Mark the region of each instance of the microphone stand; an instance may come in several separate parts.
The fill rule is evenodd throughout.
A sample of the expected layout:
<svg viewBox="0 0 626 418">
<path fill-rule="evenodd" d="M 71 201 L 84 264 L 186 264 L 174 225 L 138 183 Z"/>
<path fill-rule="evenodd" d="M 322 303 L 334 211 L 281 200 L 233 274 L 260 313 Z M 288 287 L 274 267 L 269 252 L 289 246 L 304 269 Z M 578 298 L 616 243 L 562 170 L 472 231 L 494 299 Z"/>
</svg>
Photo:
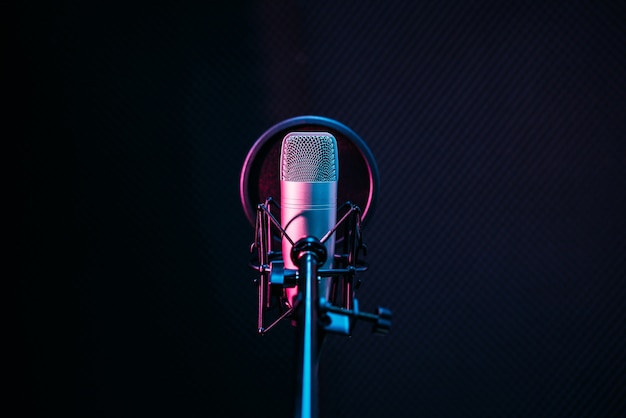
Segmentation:
<svg viewBox="0 0 626 418">
<path fill-rule="evenodd" d="M 318 326 L 318 269 L 326 260 L 327 256 L 325 247 L 317 238 L 308 237 L 298 241 L 293 247 L 291 254 L 292 259 L 298 267 L 299 274 L 298 283 L 298 293 L 293 314 L 297 323 L 297 356 L 295 389 L 296 389 L 294 418 L 318 418 L 318 379 L 317 375 L 319 362 L 319 353 L 321 344 Z"/>
</svg>

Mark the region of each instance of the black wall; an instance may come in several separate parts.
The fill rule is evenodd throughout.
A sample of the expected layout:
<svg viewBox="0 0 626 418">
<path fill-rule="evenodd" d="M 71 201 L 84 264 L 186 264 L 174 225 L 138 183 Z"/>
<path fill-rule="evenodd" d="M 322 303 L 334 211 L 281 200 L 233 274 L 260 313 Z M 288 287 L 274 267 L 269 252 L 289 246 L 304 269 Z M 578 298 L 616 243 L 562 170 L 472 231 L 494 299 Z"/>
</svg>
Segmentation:
<svg viewBox="0 0 626 418">
<path fill-rule="evenodd" d="M 373 312 L 379 304 L 394 310 L 393 330 L 385 337 L 372 335 L 368 324 L 358 325 L 353 337 L 333 336 L 324 343 L 320 366 L 320 417 L 536 417 L 615 416 L 626 411 L 626 290 L 626 7 L 618 2 L 380 2 L 376 1 L 252 2 L 91 3 L 71 1 L 5 5 L 5 87 L 11 92 L 3 141 L 17 148 L 4 154 L 9 163 L 20 162 L 6 177 L 17 193 L 4 204 L 17 209 L 18 238 L 8 243 L 13 253 L 4 276 L 17 307 L 7 315 L 11 397 L 22 417 L 285 417 L 292 416 L 294 328 L 286 321 L 262 338 L 256 334 L 256 273 L 247 267 L 254 230 L 244 215 L 239 196 L 239 174 L 250 147 L 270 126 L 297 115 L 321 115 L 344 123 L 363 137 L 376 159 L 380 176 L 377 205 L 364 230 L 370 267 L 358 292 L 361 309 Z"/>
</svg>

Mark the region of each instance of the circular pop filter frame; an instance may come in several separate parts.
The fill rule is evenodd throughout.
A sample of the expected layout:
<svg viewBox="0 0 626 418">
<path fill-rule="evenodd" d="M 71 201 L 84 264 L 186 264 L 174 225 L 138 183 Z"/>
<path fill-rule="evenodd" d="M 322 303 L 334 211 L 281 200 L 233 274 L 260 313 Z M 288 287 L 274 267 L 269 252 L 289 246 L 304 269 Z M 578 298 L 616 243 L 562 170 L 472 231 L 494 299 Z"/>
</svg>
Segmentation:
<svg viewBox="0 0 626 418">
<path fill-rule="evenodd" d="M 252 226 L 255 226 L 257 206 L 270 198 L 280 203 L 280 181 L 279 177 L 280 159 L 280 151 L 283 139 L 289 132 L 328 132 L 336 138 L 338 151 L 338 167 L 339 171 L 337 197 L 338 206 L 350 201 L 361 209 L 361 221 L 363 225 L 372 215 L 377 197 L 379 177 L 378 169 L 371 151 L 364 141 L 351 129 L 338 121 L 325 117 L 309 115 L 290 118 L 273 126 L 260 136 L 247 154 L 240 176 L 240 197 L 244 212 Z"/>
</svg>

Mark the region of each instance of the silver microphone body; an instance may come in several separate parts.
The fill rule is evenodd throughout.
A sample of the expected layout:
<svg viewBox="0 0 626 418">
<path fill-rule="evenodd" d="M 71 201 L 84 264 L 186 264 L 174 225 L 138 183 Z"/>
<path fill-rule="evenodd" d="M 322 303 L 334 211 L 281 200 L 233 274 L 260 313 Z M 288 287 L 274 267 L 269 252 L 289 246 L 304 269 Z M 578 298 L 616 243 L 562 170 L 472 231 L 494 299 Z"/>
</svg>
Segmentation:
<svg viewBox="0 0 626 418">
<path fill-rule="evenodd" d="M 280 164 L 281 216 L 281 225 L 293 243 L 309 235 L 321 240 L 335 226 L 337 213 L 338 155 L 336 139 L 329 132 L 292 132 L 285 136 L 282 143 Z M 287 238 L 282 237 L 282 255 L 285 268 L 294 270 L 298 268 L 291 259 L 292 244 Z M 332 268 L 335 248 L 335 232 L 324 243 L 328 256 L 321 269 Z M 321 278 L 319 292 L 320 297 L 329 298 L 330 286 L 330 278 Z M 291 302 L 297 293 L 297 288 L 286 288 L 287 295 Z"/>
</svg>

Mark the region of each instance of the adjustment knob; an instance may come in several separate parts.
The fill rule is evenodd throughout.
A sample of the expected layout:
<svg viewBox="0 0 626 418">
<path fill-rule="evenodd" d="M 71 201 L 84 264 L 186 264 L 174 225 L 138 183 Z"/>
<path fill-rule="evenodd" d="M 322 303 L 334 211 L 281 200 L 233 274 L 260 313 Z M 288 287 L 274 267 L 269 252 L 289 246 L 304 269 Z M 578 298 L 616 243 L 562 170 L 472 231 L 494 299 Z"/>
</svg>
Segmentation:
<svg viewBox="0 0 626 418">
<path fill-rule="evenodd" d="M 372 332 L 376 334 L 385 335 L 389 333 L 391 327 L 392 317 L 392 311 L 386 308 L 382 307 L 378 307 L 377 312 L 377 319 L 374 324 Z"/>
</svg>

